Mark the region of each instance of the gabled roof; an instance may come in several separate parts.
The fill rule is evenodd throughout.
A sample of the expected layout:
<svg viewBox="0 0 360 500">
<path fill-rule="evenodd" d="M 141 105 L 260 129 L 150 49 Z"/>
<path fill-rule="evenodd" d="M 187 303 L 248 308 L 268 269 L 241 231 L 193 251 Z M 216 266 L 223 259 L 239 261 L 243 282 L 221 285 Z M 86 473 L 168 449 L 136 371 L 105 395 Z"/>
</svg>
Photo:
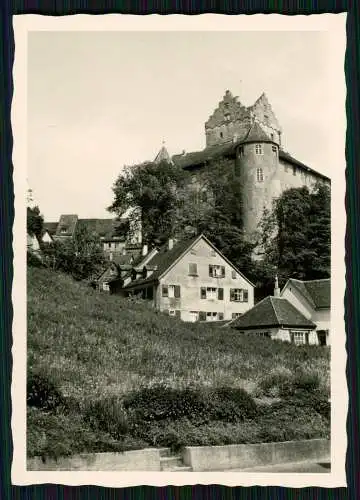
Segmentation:
<svg viewBox="0 0 360 500">
<path fill-rule="evenodd" d="M 79 227 L 84 227 L 91 233 L 95 233 L 101 237 L 112 237 L 114 230 L 114 219 L 79 219 L 78 224 Z"/>
<path fill-rule="evenodd" d="M 78 216 L 75 214 L 64 214 L 60 216 L 60 218 L 56 231 L 56 236 L 71 236 L 74 234 L 78 220 Z"/>
<path fill-rule="evenodd" d="M 313 329 L 317 327 L 312 321 L 308 319 L 299 311 L 285 298 L 268 296 L 230 324 L 234 328 L 244 330 L 262 328 L 281 327 L 302 328 Z"/>
<path fill-rule="evenodd" d="M 236 148 L 242 141 L 247 136 L 247 131 L 242 137 L 238 139 L 235 143 L 231 141 L 221 144 L 206 147 L 206 148 L 201 151 L 196 152 L 192 152 L 184 154 L 174 155 L 172 158 L 174 164 L 182 168 L 186 168 L 203 164 L 207 162 L 222 156 L 231 155 L 235 155 Z"/>
<path fill-rule="evenodd" d="M 242 142 L 244 143 L 257 142 L 275 142 L 271 140 L 271 139 L 265 132 L 258 123 L 258 122 L 255 121 L 249 129 L 247 134 L 245 138 Z"/>
<path fill-rule="evenodd" d="M 177 262 L 194 244 L 202 239 L 213 249 L 234 269 L 252 286 L 256 286 L 238 270 L 203 234 L 189 239 L 176 242 L 170 251 L 167 244 L 160 248 L 159 252 L 147 263 L 146 268 L 154 270 L 150 276 L 145 279 L 141 278 L 133 281 L 125 288 L 129 288 L 140 285 L 157 281 L 160 278 L 176 264 Z"/>
<path fill-rule="evenodd" d="M 304 281 L 291 278 L 290 277 L 281 293 L 282 295 L 286 287 L 293 285 L 304 297 L 315 309 L 330 308 L 331 304 L 331 282 L 330 278 L 326 279 L 310 280 Z"/>
<path fill-rule="evenodd" d="M 58 227 L 58 222 L 44 222 L 43 226 L 44 230 L 48 231 L 48 232 L 51 236 L 55 234 L 56 233 L 57 225 Z"/>
</svg>

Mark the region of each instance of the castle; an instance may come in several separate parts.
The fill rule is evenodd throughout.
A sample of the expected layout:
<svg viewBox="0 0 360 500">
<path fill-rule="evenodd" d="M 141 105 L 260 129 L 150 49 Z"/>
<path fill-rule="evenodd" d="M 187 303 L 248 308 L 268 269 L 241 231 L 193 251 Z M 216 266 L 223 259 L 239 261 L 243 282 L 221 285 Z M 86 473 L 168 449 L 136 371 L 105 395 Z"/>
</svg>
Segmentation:
<svg viewBox="0 0 360 500">
<path fill-rule="evenodd" d="M 192 187 L 201 189 L 201 183 L 196 181 L 211 162 L 218 159 L 222 161 L 224 168 L 233 169 L 237 174 L 242 187 L 244 232 L 250 237 L 257 228 L 265 209 L 270 209 L 274 198 L 280 196 L 282 192 L 292 187 L 297 188 L 303 186 L 313 187 L 318 182 L 324 183 L 330 186 L 330 179 L 324 175 L 317 172 L 293 157 L 282 148 L 282 130 L 264 92 L 252 106 L 247 107 L 241 104 L 228 89 L 213 113 L 205 124 L 206 147 L 201 151 L 180 154 L 170 157 L 164 144 L 154 161 L 170 160 L 176 165 L 190 172 L 193 177 Z"/>
</svg>

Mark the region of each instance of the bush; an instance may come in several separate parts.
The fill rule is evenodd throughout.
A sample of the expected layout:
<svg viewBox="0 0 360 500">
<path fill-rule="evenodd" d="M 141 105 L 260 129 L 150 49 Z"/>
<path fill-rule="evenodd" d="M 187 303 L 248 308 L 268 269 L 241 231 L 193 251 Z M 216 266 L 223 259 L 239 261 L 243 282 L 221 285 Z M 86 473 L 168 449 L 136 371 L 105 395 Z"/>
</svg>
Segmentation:
<svg viewBox="0 0 360 500">
<path fill-rule="evenodd" d="M 305 393 L 309 395 L 319 391 L 320 385 L 320 379 L 318 373 L 303 370 L 299 368 L 293 373 L 287 369 L 276 369 L 262 379 L 258 385 L 259 393 L 264 396 L 287 398 L 301 393 Z"/>
<path fill-rule="evenodd" d="M 53 382 L 46 375 L 39 373 L 33 373 L 28 376 L 27 383 L 27 405 L 45 410 L 53 410 L 60 406 L 64 406 L 65 402 L 60 392 Z"/>
<path fill-rule="evenodd" d="M 27 266 L 34 267 L 39 267 L 37 268 L 44 267 L 44 266 L 40 257 L 32 252 L 31 251 L 27 251 Z"/>
<path fill-rule="evenodd" d="M 84 416 L 84 420 L 89 424 L 91 428 L 100 430 L 109 434 L 116 439 L 119 439 L 129 432 L 129 425 L 127 416 L 121 401 L 116 396 L 112 396 L 89 403 L 85 409 Z"/>
<path fill-rule="evenodd" d="M 125 409 L 133 410 L 135 416 L 137 420 L 148 422 L 169 419 L 177 419 L 185 417 L 192 419 L 201 419 L 206 418 L 208 408 L 208 404 L 200 392 L 192 389 L 188 388 L 182 390 L 169 388 L 165 386 L 159 385 L 149 388 L 145 388 L 125 398 L 124 403 Z"/>
<path fill-rule="evenodd" d="M 222 387 L 210 392 L 211 412 L 211 419 L 230 422 L 241 421 L 254 418 L 257 414 L 257 406 L 252 398 L 245 390 L 241 388 Z"/>
</svg>

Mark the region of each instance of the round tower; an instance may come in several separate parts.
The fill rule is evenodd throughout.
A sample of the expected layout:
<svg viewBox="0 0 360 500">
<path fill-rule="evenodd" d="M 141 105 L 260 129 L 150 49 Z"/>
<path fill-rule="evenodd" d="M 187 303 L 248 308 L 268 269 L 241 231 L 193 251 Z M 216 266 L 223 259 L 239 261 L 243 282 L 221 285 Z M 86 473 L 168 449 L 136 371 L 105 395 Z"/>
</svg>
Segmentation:
<svg viewBox="0 0 360 500">
<path fill-rule="evenodd" d="M 242 214 L 245 233 L 250 240 L 254 232 L 258 229 L 258 225 L 262 218 L 265 208 L 270 209 L 274 198 L 280 194 L 280 183 L 278 178 L 279 154 L 279 144 L 267 135 L 257 122 L 254 122 L 246 139 L 240 143 L 236 150 L 236 157 L 237 169 L 242 195 Z"/>
</svg>

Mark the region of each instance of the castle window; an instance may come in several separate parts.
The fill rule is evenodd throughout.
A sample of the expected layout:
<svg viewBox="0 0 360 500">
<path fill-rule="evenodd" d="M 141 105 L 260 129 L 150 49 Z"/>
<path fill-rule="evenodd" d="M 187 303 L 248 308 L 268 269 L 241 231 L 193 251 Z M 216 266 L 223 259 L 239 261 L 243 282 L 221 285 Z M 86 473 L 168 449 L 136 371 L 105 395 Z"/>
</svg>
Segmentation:
<svg viewBox="0 0 360 500">
<path fill-rule="evenodd" d="M 263 154 L 263 152 L 262 145 L 260 144 L 256 144 L 255 147 L 255 153 L 259 155 Z"/>
<path fill-rule="evenodd" d="M 238 154 L 239 156 L 243 156 L 244 152 L 244 150 L 243 146 L 240 146 L 238 149 Z"/>
<path fill-rule="evenodd" d="M 220 138 L 223 138 L 223 132 L 220 132 Z"/>
<path fill-rule="evenodd" d="M 277 151 L 277 147 L 276 146 L 272 146 L 272 151 L 276 153 Z"/>
<path fill-rule="evenodd" d="M 296 173 L 296 168 L 297 167 L 293 166 L 293 174 L 295 177 Z"/>
<path fill-rule="evenodd" d="M 264 179 L 263 170 L 262 168 L 257 168 L 257 181 L 259 182 L 263 182 Z"/>
</svg>

